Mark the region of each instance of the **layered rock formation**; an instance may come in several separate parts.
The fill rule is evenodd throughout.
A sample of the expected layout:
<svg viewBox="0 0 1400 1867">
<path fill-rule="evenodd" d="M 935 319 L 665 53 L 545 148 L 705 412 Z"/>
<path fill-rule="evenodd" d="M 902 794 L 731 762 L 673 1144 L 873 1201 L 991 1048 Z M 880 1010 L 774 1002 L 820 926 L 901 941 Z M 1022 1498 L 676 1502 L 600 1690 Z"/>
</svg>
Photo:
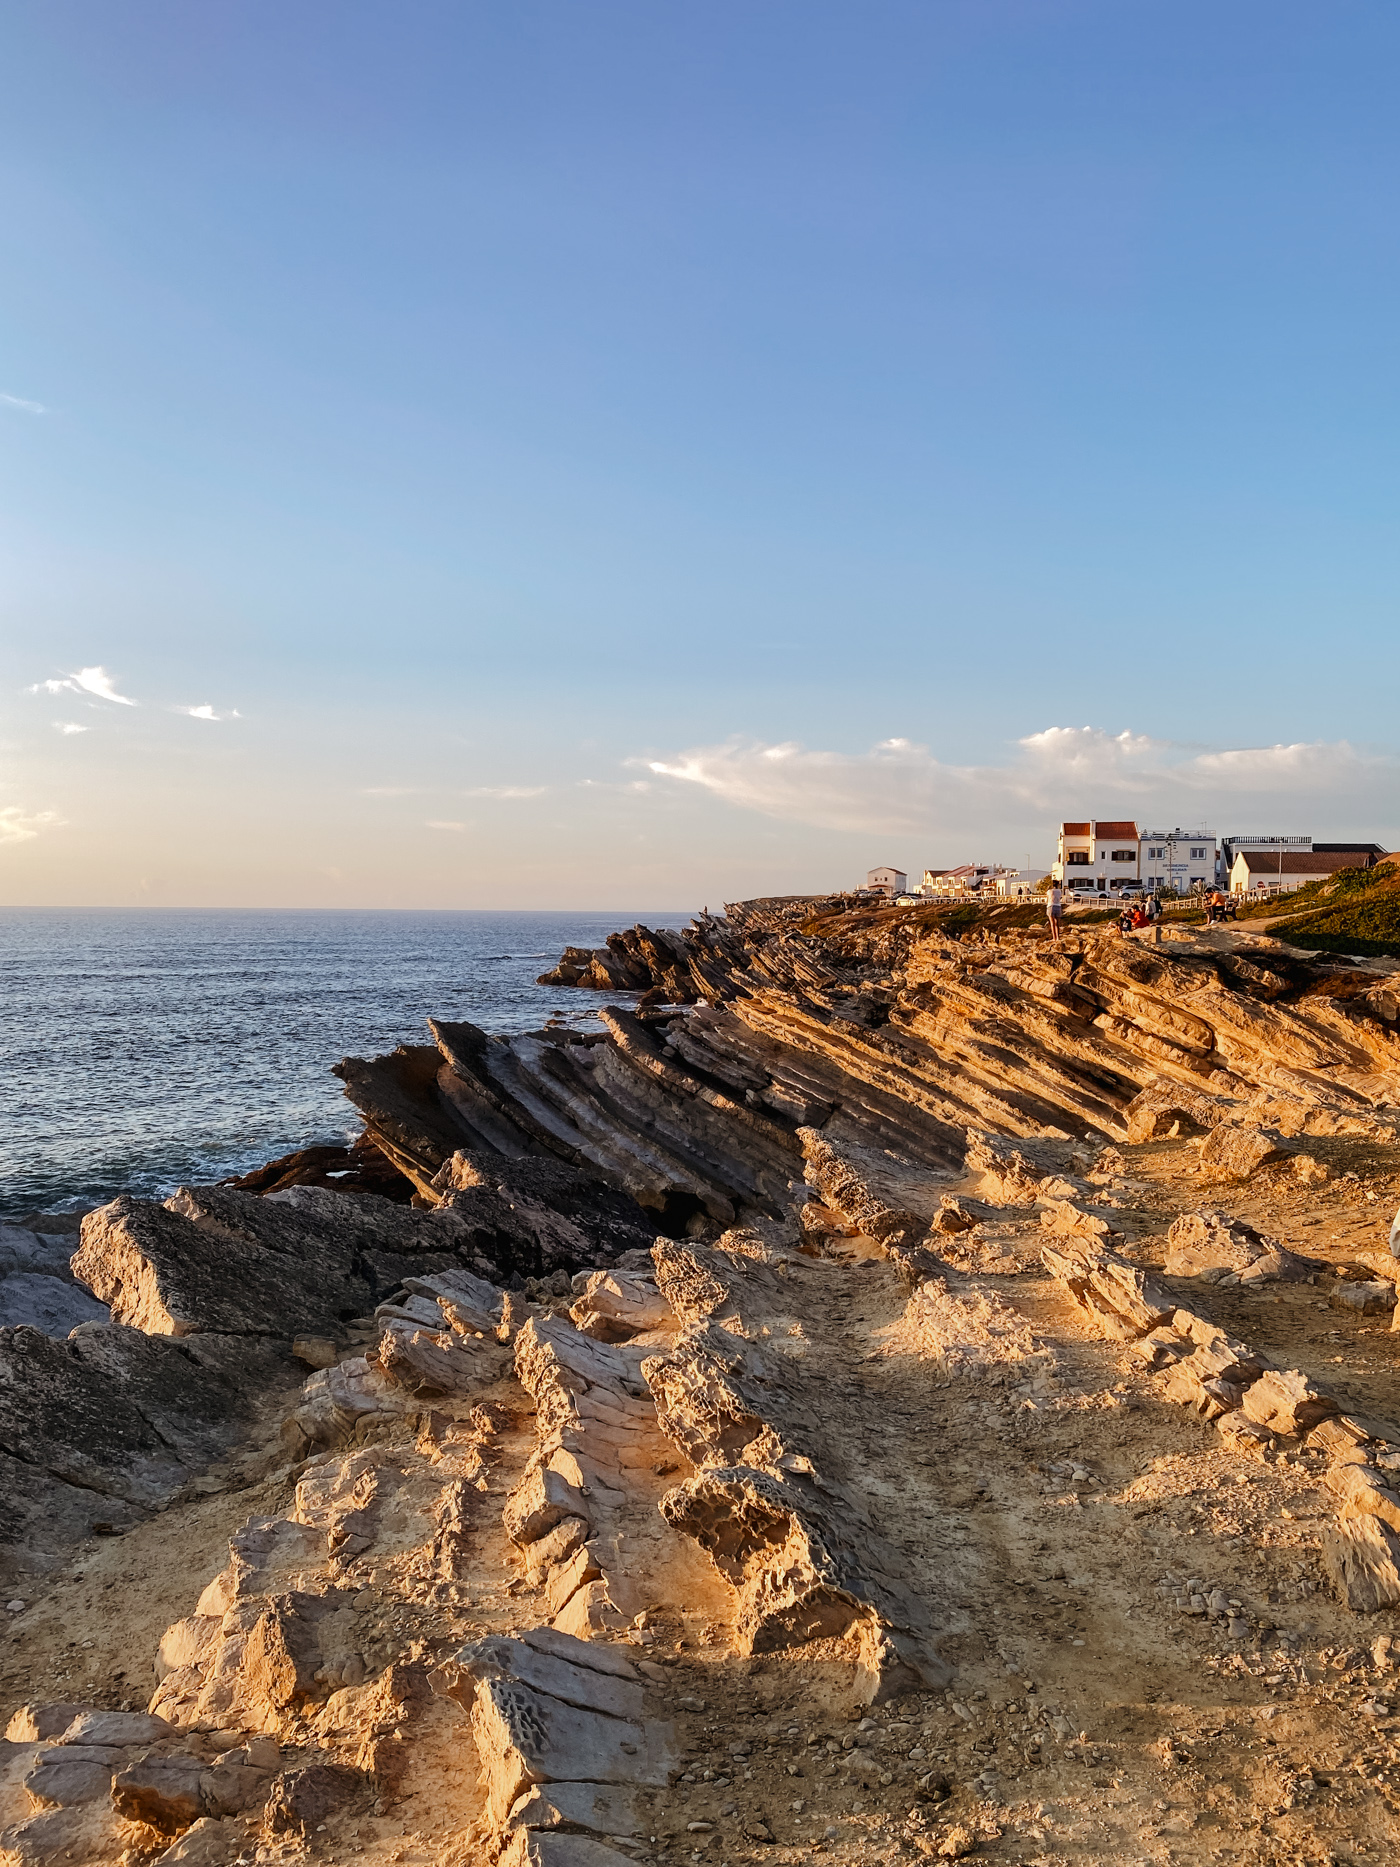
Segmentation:
<svg viewBox="0 0 1400 1867">
<path fill-rule="evenodd" d="M 1279 1846 L 1375 1849 L 1385 1842 L 1384 1769 L 1372 1802 L 1328 1800 L 1330 1756 L 1391 1717 L 1400 1587 L 1400 1431 L 1388 1413 L 1399 1347 L 1387 1231 L 1399 1160 L 1400 1053 L 1385 965 L 1311 959 L 1237 931 L 1150 946 L 1123 939 L 951 938 L 898 911 L 755 902 L 664 937 L 640 929 L 563 963 L 579 985 L 641 995 L 602 1012 L 603 1031 L 505 1038 L 435 1021 L 430 1044 L 338 1066 L 373 1156 L 412 1185 L 412 1203 L 312 1183 L 329 1165 L 288 1157 L 253 1188 L 182 1188 L 162 1204 L 122 1198 L 88 1216 L 62 1284 L 104 1308 L 68 1336 L 19 1327 L 0 1334 L 0 1427 L 9 1502 L 0 1530 L 13 1600 L 10 1725 L 0 1762 L 0 1862 L 319 1859 L 615 1867 L 622 1861 L 805 1859 L 834 1847 L 955 1858 L 974 1851 L 1137 1858 L 1175 1779 L 1239 1833 L 1251 1797 L 1270 1794 Z M 1225 1726 L 1284 1707 L 1266 1763 Z"/>
</svg>

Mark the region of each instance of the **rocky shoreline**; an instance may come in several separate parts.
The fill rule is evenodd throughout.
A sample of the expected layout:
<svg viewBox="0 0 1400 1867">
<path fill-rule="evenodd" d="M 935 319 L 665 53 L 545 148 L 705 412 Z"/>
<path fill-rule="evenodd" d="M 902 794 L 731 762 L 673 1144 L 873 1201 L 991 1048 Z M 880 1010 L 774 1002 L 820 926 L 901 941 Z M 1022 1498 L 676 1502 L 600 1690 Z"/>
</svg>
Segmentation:
<svg viewBox="0 0 1400 1867">
<path fill-rule="evenodd" d="M 0 1332 L 0 1562 L 10 1603 L 0 1784 L 0 1862 L 402 1860 L 616 1867 L 619 1861 L 1155 1857 L 1177 1831 L 1223 1858 L 1264 1862 L 1281 1846 L 1392 1846 L 1400 1584 L 1400 1444 L 1391 1217 L 1400 1183 L 1397 963 L 1301 952 L 1242 928 L 1133 939 L 1084 930 L 1051 952 L 1039 928 L 955 937 L 904 913 L 838 899 L 747 901 L 680 931 L 615 933 L 599 951 L 569 950 L 542 983 L 637 997 L 585 1034 L 559 1025 L 514 1038 L 430 1019 L 431 1042 L 335 1066 L 365 1127 L 354 1149 L 304 1149 L 230 1185 L 113 1201 L 64 1231 L 0 1229 L 0 1299 L 31 1306 Z"/>
</svg>

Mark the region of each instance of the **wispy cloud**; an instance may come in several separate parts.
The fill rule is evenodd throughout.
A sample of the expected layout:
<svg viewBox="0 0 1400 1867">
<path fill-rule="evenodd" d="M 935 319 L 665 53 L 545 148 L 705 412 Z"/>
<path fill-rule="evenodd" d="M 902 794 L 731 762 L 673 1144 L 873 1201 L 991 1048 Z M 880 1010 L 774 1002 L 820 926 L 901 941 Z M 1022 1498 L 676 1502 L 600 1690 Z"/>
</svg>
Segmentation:
<svg viewBox="0 0 1400 1867">
<path fill-rule="evenodd" d="M 18 397 L 8 393 L 0 392 L 0 405 L 11 407 L 29 414 L 38 416 L 48 413 L 46 406 L 36 401 Z"/>
<path fill-rule="evenodd" d="M 56 731 L 65 736 L 84 733 L 89 730 L 86 726 L 76 722 L 62 721 L 53 723 Z"/>
<path fill-rule="evenodd" d="M 437 820 L 428 820 L 424 826 L 436 831 L 453 832 L 461 833 L 465 831 L 470 827 L 467 823 L 459 821 Z"/>
<path fill-rule="evenodd" d="M 34 839 L 46 829 L 61 825 L 64 821 L 58 813 L 51 811 L 28 813 L 18 806 L 0 807 L 0 845 L 16 844 Z"/>
<path fill-rule="evenodd" d="M 1197 818 L 1248 805 L 1292 812 L 1331 800 L 1372 797 L 1378 781 L 1400 776 L 1400 759 L 1363 753 L 1343 740 L 1209 751 L 1128 731 L 1116 733 L 1086 726 L 1048 728 L 1019 740 L 1000 764 L 958 765 L 940 760 L 927 746 L 892 738 L 856 755 L 807 748 L 796 742 L 769 743 L 736 739 L 658 759 L 629 761 L 663 778 L 697 786 L 732 804 L 776 818 L 836 830 L 875 833 L 966 831 L 1044 816 L 1105 814 L 1125 808 L 1145 817 Z"/>
<path fill-rule="evenodd" d="M 195 719 L 213 722 L 219 722 L 242 717 L 237 708 L 221 712 L 208 703 L 200 705 L 177 706 L 172 710 Z"/>
<path fill-rule="evenodd" d="M 101 665 L 80 669 L 70 675 L 35 683 L 26 690 L 31 693 L 58 694 L 68 692 L 92 696 L 99 699 L 126 706 L 137 706 L 137 702 L 117 692 L 113 684 L 114 679 Z"/>
<path fill-rule="evenodd" d="M 470 797 L 481 797 L 512 800 L 526 799 L 543 795 L 547 787 L 542 786 L 530 787 L 493 787 L 487 786 L 468 789 L 463 794 Z"/>
</svg>

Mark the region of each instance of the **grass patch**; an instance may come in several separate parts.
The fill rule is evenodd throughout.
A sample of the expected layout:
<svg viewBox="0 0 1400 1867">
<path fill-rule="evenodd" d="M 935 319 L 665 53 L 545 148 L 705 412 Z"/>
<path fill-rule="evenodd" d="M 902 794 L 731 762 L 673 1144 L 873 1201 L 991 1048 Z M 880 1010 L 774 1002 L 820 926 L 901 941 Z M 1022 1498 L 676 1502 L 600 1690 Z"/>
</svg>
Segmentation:
<svg viewBox="0 0 1400 1867">
<path fill-rule="evenodd" d="M 1289 897 L 1287 910 L 1270 931 L 1292 945 L 1309 950 L 1347 952 L 1376 957 L 1400 957 L 1400 862 L 1390 859 L 1369 870 L 1344 870 Z"/>
</svg>

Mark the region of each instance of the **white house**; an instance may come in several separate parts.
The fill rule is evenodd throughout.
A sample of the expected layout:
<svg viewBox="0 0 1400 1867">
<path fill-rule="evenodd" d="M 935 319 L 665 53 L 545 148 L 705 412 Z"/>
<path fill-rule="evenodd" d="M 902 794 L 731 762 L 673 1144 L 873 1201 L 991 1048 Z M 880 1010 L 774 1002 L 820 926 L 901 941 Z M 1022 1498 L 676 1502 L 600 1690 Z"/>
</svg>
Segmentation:
<svg viewBox="0 0 1400 1867">
<path fill-rule="evenodd" d="M 1134 820 L 1086 820 L 1061 823 L 1056 861 L 1051 874 L 1069 889 L 1099 892 L 1150 891 L 1169 886 L 1181 893 L 1213 883 L 1216 875 L 1216 842 L 1209 834 L 1175 829 L 1169 832 L 1141 831 Z"/>
<path fill-rule="evenodd" d="M 1119 890 L 1125 882 L 1140 881 L 1138 828 L 1135 822 L 1120 820 L 1063 821 L 1060 828 L 1056 861 L 1051 871 L 1052 877 L 1073 890 Z"/>
<path fill-rule="evenodd" d="M 1373 845 L 1334 850 L 1312 849 L 1303 851 L 1278 848 L 1243 849 L 1238 853 L 1229 872 L 1229 886 L 1232 893 L 1287 891 L 1326 877 L 1344 868 L 1368 868 L 1374 865 Z"/>
<path fill-rule="evenodd" d="M 1032 868 L 1002 870 L 996 877 L 996 894 L 999 899 L 1011 899 L 1035 894 L 1039 883 L 1047 877 L 1048 871 Z"/>
<path fill-rule="evenodd" d="M 1291 856 L 1310 852 L 1313 846 L 1313 837 L 1306 835 L 1251 834 L 1231 834 L 1222 837 L 1217 864 L 1217 878 L 1220 885 L 1230 885 L 1233 868 L 1237 858 L 1243 852 L 1269 852 L 1286 865 L 1286 859 Z"/>
<path fill-rule="evenodd" d="M 896 896 L 907 892 L 907 877 L 905 873 L 891 866 L 881 866 L 868 871 L 867 882 L 867 889 L 885 894 L 892 899 Z"/>
</svg>

